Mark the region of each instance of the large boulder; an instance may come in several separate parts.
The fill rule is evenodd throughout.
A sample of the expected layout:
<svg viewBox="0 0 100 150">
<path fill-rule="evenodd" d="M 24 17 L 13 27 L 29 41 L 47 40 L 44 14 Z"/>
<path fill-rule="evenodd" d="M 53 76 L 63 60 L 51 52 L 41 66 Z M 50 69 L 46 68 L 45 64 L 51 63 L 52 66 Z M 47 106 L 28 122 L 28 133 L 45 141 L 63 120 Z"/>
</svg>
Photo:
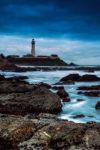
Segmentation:
<svg viewBox="0 0 100 150">
<path fill-rule="evenodd" d="M 0 90 L 0 113 L 22 115 L 24 115 L 28 113 L 39 113 L 44 112 L 55 113 L 55 114 L 60 112 L 61 110 L 61 101 L 58 95 L 50 91 L 47 87 L 40 85 L 31 85 L 24 83 L 19 83 L 13 82 L 15 83 L 9 82 L 3 82 L 5 83 L 1 83 Z"/>
<path fill-rule="evenodd" d="M 35 84 L 31 85 L 24 81 L 27 77 L 25 76 L 13 77 L 9 78 L 5 78 L 2 76 L 0 77 L 4 79 L 0 81 L 0 113 L 9 114 L 24 115 L 30 113 L 39 113 L 44 112 L 55 113 L 55 114 L 60 112 L 61 110 L 62 105 L 61 104 L 61 100 L 58 95 L 54 93 L 49 90 L 50 86 L 46 84 Z"/>
<path fill-rule="evenodd" d="M 100 85 L 94 85 L 92 86 L 82 86 L 78 87 L 77 91 L 78 90 L 89 91 L 92 90 L 90 91 L 95 90 L 100 90 Z"/>
<path fill-rule="evenodd" d="M 60 83 L 74 83 L 74 82 L 79 80 L 80 79 L 80 75 L 78 74 L 71 74 L 67 76 L 62 78 L 60 81 Z"/>
<path fill-rule="evenodd" d="M 89 75 L 88 74 L 81 76 L 82 77 L 78 80 L 81 82 L 85 82 L 96 81 L 100 81 L 100 78 L 95 75 Z"/>
<path fill-rule="evenodd" d="M 81 94 L 92 97 L 100 97 L 100 91 L 89 91 L 83 92 L 85 91 L 79 91 L 78 94 Z"/>
</svg>

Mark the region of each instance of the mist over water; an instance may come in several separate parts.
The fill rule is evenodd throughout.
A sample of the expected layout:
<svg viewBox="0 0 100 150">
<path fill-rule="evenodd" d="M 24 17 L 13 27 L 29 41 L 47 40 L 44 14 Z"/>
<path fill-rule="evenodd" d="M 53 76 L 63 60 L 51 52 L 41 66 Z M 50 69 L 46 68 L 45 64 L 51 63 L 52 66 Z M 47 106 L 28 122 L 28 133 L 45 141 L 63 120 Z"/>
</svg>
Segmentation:
<svg viewBox="0 0 100 150">
<path fill-rule="evenodd" d="M 70 96 L 71 102 L 67 103 L 64 103 L 62 108 L 62 112 L 59 114 L 58 115 L 59 118 L 76 122 L 76 123 L 80 122 L 85 123 L 91 121 L 93 121 L 100 122 L 100 111 L 95 109 L 96 102 L 100 100 L 100 97 L 89 97 L 82 95 L 78 95 L 77 92 L 78 92 L 77 89 L 79 86 L 100 85 L 100 82 L 90 82 L 84 83 L 86 82 L 82 82 L 80 83 L 76 83 L 72 85 L 64 85 L 65 89 L 69 94 Z M 10 77 L 15 76 L 24 75 L 28 77 L 27 81 L 31 84 L 34 83 L 38 83 L 42 82 L 47 83 L 52 85 L 59 81 L 61 78 L 69 74 L 76 73 L 80 73 L 78 74 L 82 75 L 86 74 L 86 72 L 82 71 L 35 71 L 22 73 L 10 72 L 2 72 L 1 70 L 0 74 L 2 74 L 6 76 L 6 77 Z M 82 114 L 86 117 L 76 119 L 72 117 Z M 100 77 L 100 71 L 97 71 L 93 73 L 87 73 L 89 74 L 94 74 Z M 84 101 L 77 101 L 78 99 L 82 99 Z"/>
</svg>

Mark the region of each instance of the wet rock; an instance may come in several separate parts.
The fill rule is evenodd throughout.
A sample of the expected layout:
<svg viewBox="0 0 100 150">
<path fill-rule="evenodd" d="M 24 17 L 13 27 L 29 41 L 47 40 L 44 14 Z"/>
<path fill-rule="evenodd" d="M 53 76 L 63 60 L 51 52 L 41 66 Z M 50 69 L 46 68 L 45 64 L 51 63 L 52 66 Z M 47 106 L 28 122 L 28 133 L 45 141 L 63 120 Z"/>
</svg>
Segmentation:
<svg viewBox="0 0 100 150">
<path fill-rule="evenodd" d="M 50 86 L 46 84 L 37 84 L 31 85 L 24 81 L 22 80 L 27 78 L 24 76 L 20 76 L 22 77 L 3 78 L 6 80 L 0 81 L 0 112 L 5 114 L 9 114 L 24 115 L 28 113 L 37 113 L 44 112 L 55 113 L 55 114 L 60 112 L 61 110 L 62 104 L 61 106 L 61 101 L 58 95 L 52 92 L 48 89 Z"/>
<path fill-rule="evenodd" d="M 64 89 L 64 87 L 62 86 L 53 86 L 52 89 L 58 91 L 60 89 Z"/>
<path fill-rule="evenodd" d="M 95 107 L 97 110 L 100 110 L 100 101 L 98 101 Z"/>
<path fill-rule="evenodd" d="M 78 74 L 71 74 L 69 75 L 64 77 L 56 84 L 67 84 L 72 83 L 72 84 L 76 82 L 89 82 L 100 81 L 100 78 L 95 75 L 88 75 L 88 74 L 81 76 Z"/>
<path fill-rule="evenodd" d="M 59 87 L 57 93 L 57 94 L 63 101 L 64 102 L 70 102 L 69 94 L 65 91 L 64 87 Z"/>
<path fill-rule="evenodd" d="M 61 82 L 64 83 L 74 83 L 74 82 L 79 80 L 80 79 L 80 75 L 78 74 L 71 74 L 65 77 L 60 80 L 60 84 Z"/>
<path fill-rule="evenodd" d="M 23 84 L 18 86 L 18 90 L 16 87 L 14 92 L 14 90 L 9 88 L 9 90 L 7 91 L 4 90 L 5 94 L 1 94 L 0 97 L 0 112 L 6 114 L 14 114 L 18 115 L 19 114 L 23 115 L 29 113 L 37 113 L 44 112 L 55 113 L 55 114 L 60 112 L 61 110 L 61 101 L 59 97 L 46 88 L 42 86 L 42 87 L 39 85 L 33 85 L 35 86 L 29 85 L 31 86 L 24 85 L 24 87 Z M 8 92 L 9 94 L 6 93 Z"/>
<path fill-rule="evenodd" d="M 79 80 L 79 82 L 85 82 L 96 81 L 100 81 L 100 78 L 95 75 L 89 75 L 88 74 L 81 76 L 81 78 Z"/>
<path fill-rule="evenodd" d="M 84 101 L 84 99 L 77 99 L 78 102 L 80 102 Z"/>
<path fill-rule="evenodd" d="M 99 142 L 100 132 L 100 123 L 99 123 L 77 124 L 72 122 L 58 120 L 55 115 L 43 114 L 38 115 L 36 118 L 29 119 L 26 117 L 16 116 L 12 115 L 14 116 L 9 115 L 4 118 L 0 117 L 0 146 L 4 148 L 5 150 L 10 149 L 14 150 L 17 149 L 22 150 L 27 149 L 42 150 L 46 149 L 51 150 L 58 150 L 65 149 L 69 150 L 72 148 L 76 149 L 74 150 L 81 149 L 90 149 L 88 150 L 94 149 L 92 150 L 97 149 L 99 150 L 100 146 L 100 140 Z M 1 144 L 4 143 L 4 145 Z"/>
<path fill-rule="evenodd" d="M 100 85 L 96 85 L 92 86 L 81 86 L 76 90 L 85 90 L 83 91 L 88 90 L 100 90 Z"/>
<path fill-rule="evenodd" d="M 80 114 L 72 117 L 75 119 L 80 118 L 84 118 L 86 116 L 82 114 Z"/>
<path fill-rule="evenodd" d="M 49 89 L 51 89 L 51 85 L 50 85 L 46 83 L 41 82 L 40 85 L 41 86 L 45 87 Z"/>
<path fill-rule="evenodd" d="M 22 82 L 22 80 L 17 80 L 17 82 L 14 78 L 14 80 L 9 79 L 5 79 L 5 82 L 1 82 L 0 85 L 1 85 L 0 88 L 0 94 L 7 93 L 5 94 L 12 93 L 22 93 L 29 92 L 33 90 L 32 86 L 27 84 L 26 82 Z"/>
<path fill-rule="evenodd" d="M 79 91 L 78 94 L 82 94 L 86 96 L 95 97 L 100 97 L 100 91 L 89 91 L 85 92 L 83 91 Z"/>
</svg>

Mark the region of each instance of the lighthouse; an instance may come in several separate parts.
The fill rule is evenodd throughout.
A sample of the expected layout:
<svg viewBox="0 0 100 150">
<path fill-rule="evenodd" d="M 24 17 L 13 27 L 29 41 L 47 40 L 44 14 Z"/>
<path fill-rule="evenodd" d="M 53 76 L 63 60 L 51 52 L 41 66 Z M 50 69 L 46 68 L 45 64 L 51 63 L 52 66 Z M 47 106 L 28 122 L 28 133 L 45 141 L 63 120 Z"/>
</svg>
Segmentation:
<svg viewBox="0 0 100 150">
<path fill-rule="evenodd" d="M 36 40 L 32 39 L 31 46 L 31 54 L 34 58 L 35 56 L 35 41 Z"/>
</svg>

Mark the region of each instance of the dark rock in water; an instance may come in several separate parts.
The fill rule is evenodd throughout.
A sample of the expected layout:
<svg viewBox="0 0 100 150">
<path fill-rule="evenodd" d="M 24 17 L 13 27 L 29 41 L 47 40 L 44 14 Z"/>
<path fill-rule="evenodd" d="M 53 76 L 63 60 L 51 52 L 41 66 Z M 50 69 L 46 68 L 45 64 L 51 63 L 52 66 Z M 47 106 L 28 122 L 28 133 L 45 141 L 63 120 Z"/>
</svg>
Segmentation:
<svg viewBox="0 0 100 150">
<path fill-rule="evenodd" d="M 100 101 L 98 101 L 95 107 L 97 110 L 100 110 Z"/>
<path fill-rule="evenodd" d="M 81 94 L 92 97 L 100 97 L 100 91 L 90 91 L 84 92 L 80 91 L 80 92 L 77 93 L 80 94 Z"/>
<path fill-rule="evenodd" d="M 86 116 L 82 114 L 80 114 L 72 117 L 75 119 L 80 118 L 84 118 Z"/>
<path fill-rule="evenodd" d="M 60 81 L 65 81 L 63 82 L 72 81 L 78 81 L 80 77 L 80 75 L 78 74 L 71 74 L 61 79 Z"/>
<path fill-rule="evenodd" d="M 60 84 L 67 84 L 71 83 L 69 84 L 73 83 L 72 84 L 76 82 L 89 82 L 100 81 L 100 78 L 95 75 L 88 75 L 88 74 L 81 76 L 78 74 L 71 74 L 69 75 L 64 77 L 57 83 Z"/>
<path fill-rule="evenodd" d="M 61 88 L 60 86 L 57 92 L 57 94 L 63 101 L 64 102 L 70 102 L 69 94 L 65 91 L 64 87 L 61 86 Z"/>
<path fill-rule="evenodd" d="M 85 71 L 90 72 L 92 73 L 96 71 L 94 70 L 96 69 L 90 68 Z"/>
<path fill-rule="evenodd" d="M 100 85 L 96 85 L 92 86 L 81 86 L 76 90 L 85 90 L 83 91 L 88 90 L 100 90 Z"/>
<path fill-rule="evenodd" d="M 59 82 L 59 83 L 66 84 L 74 84 L 74 82 L 79 80 L 80 76 L 79 74 L 71 74 L 67 76 L 62 78 Z"/>
<path fill-rule="evenodd" d="M 95 75 L 89 75 L 88 74 L 81 76 L 81 78 L 79 80 L 79 82 L 85 82 L 96 81 L 100 81 L 100 78 Z"/>
<path fill-rule="evenodd" d="M 84 99 L 77 99 L 78 102 L 80 102 L 84 101 Z"/>
</svg>

